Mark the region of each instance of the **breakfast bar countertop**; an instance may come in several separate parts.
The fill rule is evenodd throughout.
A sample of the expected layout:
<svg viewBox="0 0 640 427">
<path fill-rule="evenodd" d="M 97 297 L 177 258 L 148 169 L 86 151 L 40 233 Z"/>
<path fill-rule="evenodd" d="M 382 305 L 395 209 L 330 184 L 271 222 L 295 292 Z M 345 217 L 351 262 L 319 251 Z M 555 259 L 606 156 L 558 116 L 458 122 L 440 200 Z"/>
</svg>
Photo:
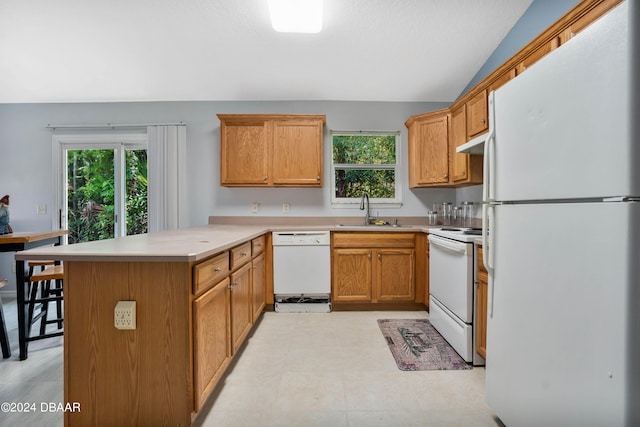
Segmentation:
<svg viewBox="0 0 640 427">
<path fill-rule="evenodd" d="M 135 261 L 158 262 L 162 261 L 179 262 L 197 262 L 268 232 L 288 230 L 318 230 L 370 232 L 427 232 L 429 227 L 422 225 L 404 225 L 400 227 L 370 225 L 366 227 L 355 225 L 318 224 L 312 225 L 293 224 L 246 225 L 210 224 L 201 226 L 143 234 L 89 242 L 51 247 L 41 247 L 15 253 L 16 260 L 36 260 L 53 259 L 64 261 Z"/>
</svg>

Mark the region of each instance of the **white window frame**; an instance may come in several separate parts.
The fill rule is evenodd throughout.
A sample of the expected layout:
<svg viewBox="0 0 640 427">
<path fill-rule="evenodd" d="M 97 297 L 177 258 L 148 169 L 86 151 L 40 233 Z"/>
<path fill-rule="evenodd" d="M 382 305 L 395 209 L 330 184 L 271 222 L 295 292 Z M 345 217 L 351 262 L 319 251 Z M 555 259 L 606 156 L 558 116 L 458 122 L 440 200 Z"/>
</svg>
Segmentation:
<svg viewBox="0 0 640 427">
<path fill-rule="evenodd" d="M 114 184 L 115 190 L 124 195 L 126 182 L 119 178 L 124 176 L 125 162 L 125 151 L 131 149 L 148 149 L 148 139 L 146 133 L 139 133 L 135 134 L 71 134 L 67 135 L 57 134 L 52 136 L 52 163 L 54 193 L 52 199 L 60 214 L 52 216 L 53 229 L 67 228 L 67 218 L 64 214 L 68 201 L 68 195 L 66 190 L 67 176 L 66 159 L 68 150 L 89 149 L 114 149 L 114 169 L 117 171 Z M 114 229 L 115 237 L 126 236 L 126 207 L 117 196 L 114 200 L 114 212 L 117 217 L 114 220 Z"/>
<path fill-rule="evenodd" d="M 331 144 L 331 205 L 335 208 L 360 208 L 361 197 L 351 198 L 336 197 L 336 184 L 335 179 L 336 173 L 336 169 L 362 169 L 371 170 L 375 169 L 390 170 L 394 170 L 395 184 L 395 198 L 370 198 L 370 207 L 375 208 L 398 208 L 402 206 L 400 167 L 401 151 L 401 144 L 400 131 L 344 131 L 330 130 Z M 345 136 L 343 135 L 376 135 L 395 136 L 395 156 L 395 165 L 348 164 L 339 164 L 337 168 L 333 158 L 333 135 Z"/>
</svg>

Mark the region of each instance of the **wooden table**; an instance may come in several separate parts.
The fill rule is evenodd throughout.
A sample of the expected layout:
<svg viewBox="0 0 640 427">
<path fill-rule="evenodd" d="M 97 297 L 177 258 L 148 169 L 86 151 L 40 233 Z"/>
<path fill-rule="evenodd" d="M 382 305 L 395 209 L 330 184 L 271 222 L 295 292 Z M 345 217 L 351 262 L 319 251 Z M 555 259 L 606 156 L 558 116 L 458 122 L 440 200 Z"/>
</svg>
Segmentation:
<svg viewBox="0 0 640 427">
<path fill-rule="evenodd" d="M 61 245 L 63 236 L 69 233 L 66 229 L 44 232 L 15 232 L 10 234 L 0 235 L 0 252 L 16 252 L 47 245 Z M 25 261 L 16 259 L 16 287 L 17 297 L 18 327 L 20 360 L 25 360 L 27 357 L 27 343 L 36 339 L 46 338 L 53 336 L 61 335 L 63 333 L 47 334 L 41 336 L 33 337 L 28 336 L 27 313 L 26 307 L 25 288 L 28 289 L 25 274 Z"/>
</svg>

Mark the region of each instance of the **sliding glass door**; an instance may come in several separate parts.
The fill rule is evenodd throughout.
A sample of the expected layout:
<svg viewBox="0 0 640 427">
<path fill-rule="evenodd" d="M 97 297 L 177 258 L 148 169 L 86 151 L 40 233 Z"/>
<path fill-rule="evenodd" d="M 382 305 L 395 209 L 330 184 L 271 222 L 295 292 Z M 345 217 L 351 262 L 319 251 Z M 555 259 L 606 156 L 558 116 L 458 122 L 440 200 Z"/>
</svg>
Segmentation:
<svg viewBox="0 0 640 427">
<path fill-rule="evenodd" d="M 68 243 L 76 243 L 144 233 L 148 232 L 148 210 L 147 195 L 148 191 L 146 138 L 142 139 L 136 135 L 133 139 L 101 136 L 76 137 L 59 142 L 57 155 L 59 175 L 57 196 L 59 200 L 60 212 L 59 219 L 61 228 L 69 230 Z"/>
</svg>

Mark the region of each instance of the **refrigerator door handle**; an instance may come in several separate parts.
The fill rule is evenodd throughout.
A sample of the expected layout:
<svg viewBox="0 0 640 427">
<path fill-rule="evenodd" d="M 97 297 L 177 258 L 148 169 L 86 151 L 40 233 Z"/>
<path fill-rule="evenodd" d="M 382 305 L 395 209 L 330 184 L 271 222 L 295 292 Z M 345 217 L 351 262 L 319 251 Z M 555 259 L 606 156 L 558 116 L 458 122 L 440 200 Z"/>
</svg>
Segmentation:
<svg viewBox="0 0 640 427">
<path fill-rule="evenodd" d="M 495 144 L 495 123 L 494 100 L 494 93 L 493 91 L 488 94 L 489 118 L 489 132 L 484 145 L 483 168 L 483 202 L 489 202 L 494 200 L 494 192 L 492 190 L 494 174 L 495 154 L 494 156 L 495 150 L 492 150 L 492 144 Z"/>
<path fill-rule="evenodd" d="M 493 273 L 494 269 L 495 231 L 496 233 L 494 217 L 496 204 L 484 204 L 483 207 L 482 237 L 483 251 L 483 262 L 488 272 L 488 314 L 491 319 L 493 316 L 493 306 L 494 284 Z"/>
</svg>

